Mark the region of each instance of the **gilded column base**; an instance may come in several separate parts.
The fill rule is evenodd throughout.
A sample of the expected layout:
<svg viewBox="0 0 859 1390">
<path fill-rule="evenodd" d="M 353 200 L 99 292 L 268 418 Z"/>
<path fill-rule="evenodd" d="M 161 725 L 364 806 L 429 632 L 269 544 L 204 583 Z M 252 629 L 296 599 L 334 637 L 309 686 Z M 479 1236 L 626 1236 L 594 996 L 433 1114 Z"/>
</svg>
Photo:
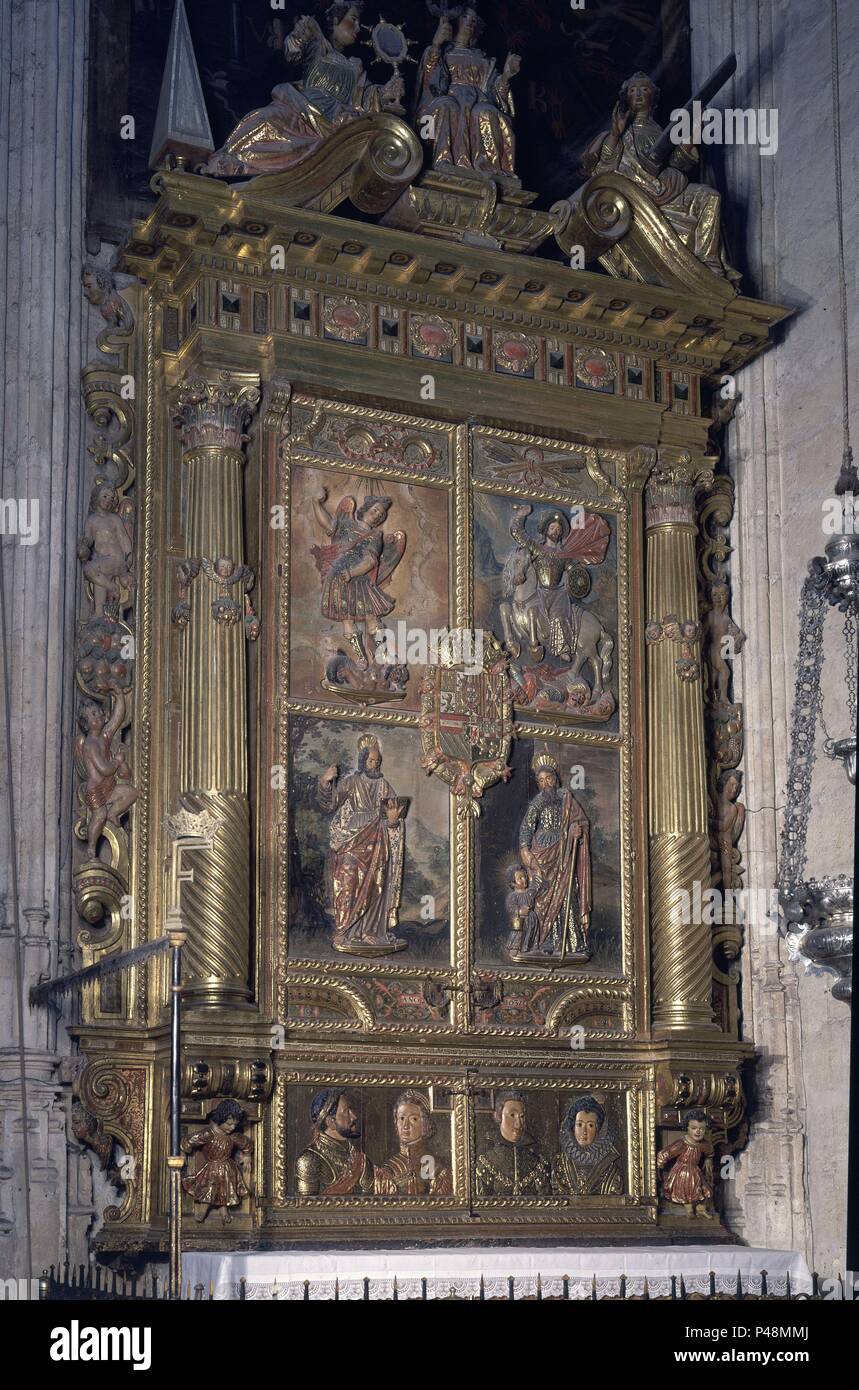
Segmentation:
<svg viewBox="0 0 859 1390">
<path fill-rule="evenodd" d="M 656 1031 L 674 1033 L 716 1028 L 712 1010 L 712 958 L 710 925 L 691 920 L 694 883 L 700 883 L 702 893 L 710 884 L 710 852 L 707 834 L 689 834 L 677 835 L 663 834 L 650 837 L 651 934 L 653 955 L 653 1023 Z"/>
<path fill-rule="evenodd" d="M 185 948 L 186 984 L 182 993 L 190 1005 L 223 1006 L 247 1003 L 249 996 L 249 867 L 250 825 L 248 797 L 231 792 L 185 792 L 181 802 L 192 814 L 207 815 L 218 822 L 210 843 L 194 850 L 190 864 L 193 870 L 182 885 L 182 917 L 189 933 Z"/>
</svg>

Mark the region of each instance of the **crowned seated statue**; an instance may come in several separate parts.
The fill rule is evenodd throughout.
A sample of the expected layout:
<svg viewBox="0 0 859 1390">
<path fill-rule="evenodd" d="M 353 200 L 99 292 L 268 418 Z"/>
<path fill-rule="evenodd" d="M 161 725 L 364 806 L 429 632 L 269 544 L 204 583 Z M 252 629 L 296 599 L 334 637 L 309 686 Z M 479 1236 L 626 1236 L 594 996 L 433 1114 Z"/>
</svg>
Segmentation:
<svg viewBox="0 0 859 1390">
<path fill-rule="evenodd" d="M 689 172 L 695 168 L 699 157 L 695 145 L 677 145 L 662 172 L 655 173 L 647 158 L 663 131 L 652 115 L 659 101 L 659 89 L 644 72 L 637 72 L 622 85 L 613 113 L 610 129 L 599 134 L 585 150 L 582 160 L 583 170 L 591 176 L 617 172 L 643 188 L 662 213 L 679 239 L 696 258 L 716 274 L 736 284 L 740 277 L 727 261 L 722 238 L 720 194 L 710 186 L 689 181 Z"/>
<path fill-rule="evenodd" d="M 286 60 L 302 63 L 302 82 L 281 84 L 273 89 L 271 104 L 248 114 L 234 129 L 221 149 L 213 153 L 207 167 L 209 173 L 223 176 L 274 174 L 289 171 L 312 155 L 336 129 L 367 114 L 388 109 L 401 110 L 399 103 L 405 88 L 400 76 L 392 77 L 383 87 L 369 83 L 361 59 L 347 56 L 345 50 L 355 43 L 360 29 L 361 4 L 334 3 L 326 13 L 327 38 L 314 18 L 301 16 L 284 42 Z"/>
<path fill-rule="evenodd" d="M 520 57 L 509 53 L 502 69 L 477 46 L 475 41 L 484 24 L 474 8 L 470 6 L 441 12 L 436 33 L 421 62 L 418 79 L 417 121 L 426 125 L 433 142 L 433 164 L 495 175 L 514 176 L 515 142 L 512 119 L 514 112 L 510 83 L 520 68 Z M 457 18 L 455 31 L 448 16 Z"/>
</svg>

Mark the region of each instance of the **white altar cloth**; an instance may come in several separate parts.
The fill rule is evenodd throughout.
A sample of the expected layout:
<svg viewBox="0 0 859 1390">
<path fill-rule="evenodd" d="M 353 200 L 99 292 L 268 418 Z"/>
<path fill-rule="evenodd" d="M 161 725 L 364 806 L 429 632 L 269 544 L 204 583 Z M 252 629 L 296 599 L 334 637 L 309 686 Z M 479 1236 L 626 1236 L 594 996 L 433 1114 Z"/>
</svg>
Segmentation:
<svg viewBox="0 0 859 1390">
<path fill-rule="evenodd" d="M 785 1296 L 788 1276 L 792 1294 L 811 1294 L 812 1278 L 804 1257 L 794 1252 L 736 1246 L 607 1247 L 438 1248 L 215 1253 L 205 1252 L 186 1253 L 182 1260 L 183 1283 L 202 1287 L 207 1298 L 211 1284 L 215 1299 L 238 1299 L 243 1278 L 246 1299 L 312 1300 L 391 1300 L 395 1285 L 400 1299 L 479 1298 L 482 1278 L 485 1299 L 509 1298 L 512 1278 L 514 1298 L 535 1298 L 539 1287 L 544 1298 L 563 1298 L 565 1276 L 570 1299 L 591 1299 L 595 1277 L 597 1297 L 619 1297 L 622 1276 L 626 1277 L 626 1296 L 643 1295 L 645 1277 L 650 1297 L 671 1297 L 671 1275 L 679 1297 L 681 1275 L 686 1293 L 708 1294 L 712 1270 L 716 1293 L 735 1293 L 739 1272 L 744 1292 L 761 1293 L 761 1271 L 766 1273 L 768 1293 Z"/>
</svg>

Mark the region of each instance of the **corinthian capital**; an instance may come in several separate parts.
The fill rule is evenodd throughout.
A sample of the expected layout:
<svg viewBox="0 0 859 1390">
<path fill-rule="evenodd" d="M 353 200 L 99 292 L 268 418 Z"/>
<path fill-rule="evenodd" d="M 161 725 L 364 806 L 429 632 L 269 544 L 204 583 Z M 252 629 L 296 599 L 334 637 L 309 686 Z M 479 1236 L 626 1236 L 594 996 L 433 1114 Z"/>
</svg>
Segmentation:
<svg viewBox="0 0 859 1390">
<path fill-rule="evenodd" d="M 257 373 L 219 372 L 210 376 L 186 376 L 176 389 L 173 399 L 174 408 L 173 417 L 179 428 L 185 449 L 190 450 L 208 446 L 240 452 L 248 437 L 245 430 L 260 401 L 260 379 Z"/>
<path fill-rule="evenodd" d="M 687 450 L 660 450 L 656 465 L 648 479 L 645 495 L 647 528 L 664 525 L 682 525 L 697 526 L 696 497 L 699 492 L 708 491 L 713 483 L 713 459 L 706 457 L 693 458 Z"/>
</svg>

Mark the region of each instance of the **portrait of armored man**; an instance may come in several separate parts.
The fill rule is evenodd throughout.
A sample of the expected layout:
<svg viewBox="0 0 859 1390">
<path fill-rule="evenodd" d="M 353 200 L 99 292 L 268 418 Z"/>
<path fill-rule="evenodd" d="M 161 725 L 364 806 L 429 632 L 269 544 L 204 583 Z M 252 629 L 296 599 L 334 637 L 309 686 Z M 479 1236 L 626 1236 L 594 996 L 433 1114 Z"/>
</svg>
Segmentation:
<svg viewBox="0 0 859 1390">
<path fill-rule="evenodd" d="M 391 955 L 442 962 L 446 957 L 449 931 L 449 793 L 440 779 L 425 777 L 419 766 L 419 736 L 416 730 L 387 728 L 370 731 L 366 726 L 298 717 L 291 720 L 290 874 L 291 886 L 290 955 L 296 957 L 372 959 Z"/>
<path fill-rule="evenodd" d="M 565 1109 L 560 1128 L 560 1148 L 553 1165 L 553 1192 L 575 1196 L 616 1195 L 623 1192 L 623 1181 L 620 1150 L 615 1140 L 614 1127 L 605 1105 L 588 1093 L 573 1098 Z"/>
<path fill-rule="evenodd" d="M 343 1196 L 372 1194 L 375 1186 L 374 1168 L 361 1147 L 361 1127 L 358 1108 L 350 1094 L 335 1087 L 317 1092 L 311 1101 L 309 1115 L 311 1130 L 310 1142 L 298 1158 L 296 1165 L 297 1190 L 300 1196 Z"/>
<path fill-rule="evenodd" d="M 452 1197 L 454 1186 L 450 1156 L 452 1111 L 433 1114 L 431 1095 L 424 1087 L 399 1088 L 374 1085 L 357 1085 L 348 1089 L 335 1085 L 316 1091 L 299 1085 L 290 1090 L 288 1160 L 297 1197 L 314 1197 L 412 1199 L 426 1197 Z"/>
<path fill-rule="evenodd" d="M 510 1090 L 496 1094 L 493 1116 L 496 1134 L 478 1153 L 475 1174 L 477 1195 L 499 1197 L 521 1197 L 546 1195 L 551 1192 L 551 1165 L 527 1129 L 527 1101 L 524 1091 Z"/>
</svg>

